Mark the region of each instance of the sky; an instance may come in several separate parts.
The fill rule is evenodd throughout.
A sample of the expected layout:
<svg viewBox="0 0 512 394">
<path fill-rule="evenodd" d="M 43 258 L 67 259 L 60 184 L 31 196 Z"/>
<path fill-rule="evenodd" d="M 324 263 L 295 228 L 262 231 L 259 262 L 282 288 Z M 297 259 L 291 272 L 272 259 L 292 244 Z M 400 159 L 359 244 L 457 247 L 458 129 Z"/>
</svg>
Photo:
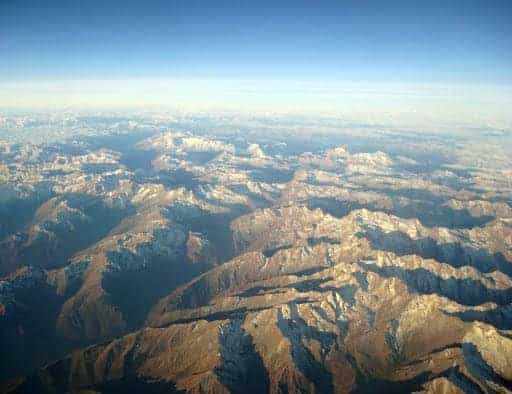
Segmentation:
<svg viewBox="0 0 512 394">
<path fill-rule="evenodd" d="M 178 104 L 201 108 L 220 106 L 269 109 L 278 107 L 297 110 L 364 111 L 364 107 L 371 107 L 372 116 L 435 112 L 460 119 L 487 113 L 487 122 L 509 117 L 507 108 L 511 102 L 512 68 L 512 0 L 431 0 L 427 1 L 309 0 L 256 1 L 196 0 L 0 0 L 0 107 L 39 107 L 43 105 L 145 105 Z"/>
<path fill-rule="evenodd" d="M 0 0 L 0 80 L 15 80 L 172 78 L 189 79 L 236 79 L 358 81 L 416 81 L 490 83 L 512 82 L 512 2 L 508 0 L 457 0 L 401 1 L 335 0 L 327 1 L 280 0 L 238 1 L 212 0 L 122 0 Z"/>
</svg>

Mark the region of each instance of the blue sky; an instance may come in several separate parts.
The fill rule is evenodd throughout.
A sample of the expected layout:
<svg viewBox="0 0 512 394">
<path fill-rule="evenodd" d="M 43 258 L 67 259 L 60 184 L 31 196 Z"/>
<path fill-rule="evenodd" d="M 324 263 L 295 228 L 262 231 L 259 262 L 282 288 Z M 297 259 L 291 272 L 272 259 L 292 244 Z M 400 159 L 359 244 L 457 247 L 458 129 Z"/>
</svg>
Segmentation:
<svg viewBox="0 0 512 394">
<path fill-rule="evenodd" d="M 512 84 L 512 0 L 494 0 L 368 1 L 362 0 L 330 1 L 241 1 L 149 0 L 145 1 L 89 0 L 0 0 L 0 81 L 44 80 L 123 79 L 176 79 L 263 80 L 421 82 L 496 84 Z"/>
</svg>

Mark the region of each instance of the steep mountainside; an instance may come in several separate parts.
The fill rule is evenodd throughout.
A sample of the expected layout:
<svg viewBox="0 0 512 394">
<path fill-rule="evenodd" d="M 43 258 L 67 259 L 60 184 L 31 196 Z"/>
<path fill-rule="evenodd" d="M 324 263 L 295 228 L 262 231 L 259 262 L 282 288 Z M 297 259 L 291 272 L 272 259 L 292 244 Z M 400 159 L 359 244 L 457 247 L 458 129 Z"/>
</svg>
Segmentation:
<svg viewBox="0 0 512 394">
<path fill-rule="evenodd" d="M 320 133 L 309 144 L 302 134 L 259 130 L 253 132 L 160 130 L 77 137 L 63 144 L 11 144 L 0 157 L 2 166 L 0 192 L 0 391 L 22 393 L 117 393 L 121 392 L 270 393 L 427 392 L 451 393 L 512 392 L 512 182 L 512 161 L 494 144 L 495 156 L 477 160 L 488 145 L 476 147 L 470 136 L 413 136 L 401 131 L 355 136 L 341 133 L 331 138 Z M 11 210 L 22 212 L 16 220 Z"/>
</svg>

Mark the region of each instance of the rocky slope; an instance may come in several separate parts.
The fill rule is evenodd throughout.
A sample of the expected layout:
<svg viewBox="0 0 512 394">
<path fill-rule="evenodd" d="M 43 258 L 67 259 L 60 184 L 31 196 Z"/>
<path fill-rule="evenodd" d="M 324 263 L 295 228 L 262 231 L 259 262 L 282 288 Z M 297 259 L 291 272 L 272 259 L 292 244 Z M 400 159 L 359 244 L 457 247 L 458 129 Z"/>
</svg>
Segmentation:
<svg viewBox="0 0 512 394">
<path fill-rule="evenodd" d="M 498 152 L 488 165 L 469 165 L 475 145 L 461 137 L 451 150 L 434 137 L 431 144 L 404 134 L 384 133 L 332 142 L 321 135 L 310 147 L 298 135 L 267 132 L 240 134 L 172 131 L 81 138 L 69 145 L 4 146 L 1 197 L 5 205 L 25 212 L 17 221 L 8 208 L 2 210 L 0 262 L 0 374 L 2 391 L 23 393 L 44 392 L 212 392 L 308 392 L 327 393 L 364 392 L 512 392 L 512 208 L 509 182 L 496 174 L 511 170 L 512 162 Z"/>
<path fill-rule="evenodd" d="M 341 219 L 302 207 L 285 207 L 254 212 L 233 222 L 233 233 L 240 244 L 238 257 L 208 271 L 161 300 L 148 315 L 146 328 L 109 343 L 73 353 L 69 358 L 48 367 L 18 386 L 19 391 L 53 387 L 58 390 L 85 389 L 102 392 L 110 387 L 123 387 L 133 380 L 146 389 L 200 392 L 206 388 L 215 392 L 262 392 L 315 392 L 418 391 L 467 392 L 504 391 L 512 389 L 512 342 L 510 335 L 512 317 L 507 307 L 512 301 L 512 280 L 497 269 L 485 274 L 468 264 L 458 267 L 414 254 L 401 256 L 372 246 L 373 233 L 368 240 L 364 232 L 370 223 L 395 232 L 393 226 L 400 222 L 402 230 L 419 231 L 414 225 L 385 214 L 377 215 L 365 210 L 355 211 Z M 499 307 L 505 315 L 502 320 L 510 320 L 508 325 L 496 324 L 492 317 Z"/>
</svg>

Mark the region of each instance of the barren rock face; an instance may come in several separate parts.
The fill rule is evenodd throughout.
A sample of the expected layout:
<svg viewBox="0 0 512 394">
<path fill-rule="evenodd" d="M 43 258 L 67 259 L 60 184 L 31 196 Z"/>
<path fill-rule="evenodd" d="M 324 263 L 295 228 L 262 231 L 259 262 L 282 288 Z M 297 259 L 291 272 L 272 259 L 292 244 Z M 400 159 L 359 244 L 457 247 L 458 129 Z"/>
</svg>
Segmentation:
<svg viewBox="0 0 512 394">
<path fill-rule="evenodd" d="M 500 149 L 512 148 L 510 137 L 492 146 L 496 155 L 482 158 L 486 142 L 475 148 L 479 135 L 426 137 L 401 132 L 323 135 L 256 129 L 251 131 L 254 119 L 248 120 L 246 134 L 213 123 L 207 131 L 184 127 L 195 123 L 184 117 L 182 127 L 156 122 L 154 130 L 78 138 L 63 144 L 0 144 L 0 225 L 0 374 L 2 391 L 21 393 L 69 392 L 316 393 L 387 392 L 471 393 L 512 392 L 512 185 L 502 175 L 512 170 L 512 162 Z M 456 137 L 457 144 L 442 144 Z M 469 165 L 477 156 L 479 165 Z"/>
</svg>

